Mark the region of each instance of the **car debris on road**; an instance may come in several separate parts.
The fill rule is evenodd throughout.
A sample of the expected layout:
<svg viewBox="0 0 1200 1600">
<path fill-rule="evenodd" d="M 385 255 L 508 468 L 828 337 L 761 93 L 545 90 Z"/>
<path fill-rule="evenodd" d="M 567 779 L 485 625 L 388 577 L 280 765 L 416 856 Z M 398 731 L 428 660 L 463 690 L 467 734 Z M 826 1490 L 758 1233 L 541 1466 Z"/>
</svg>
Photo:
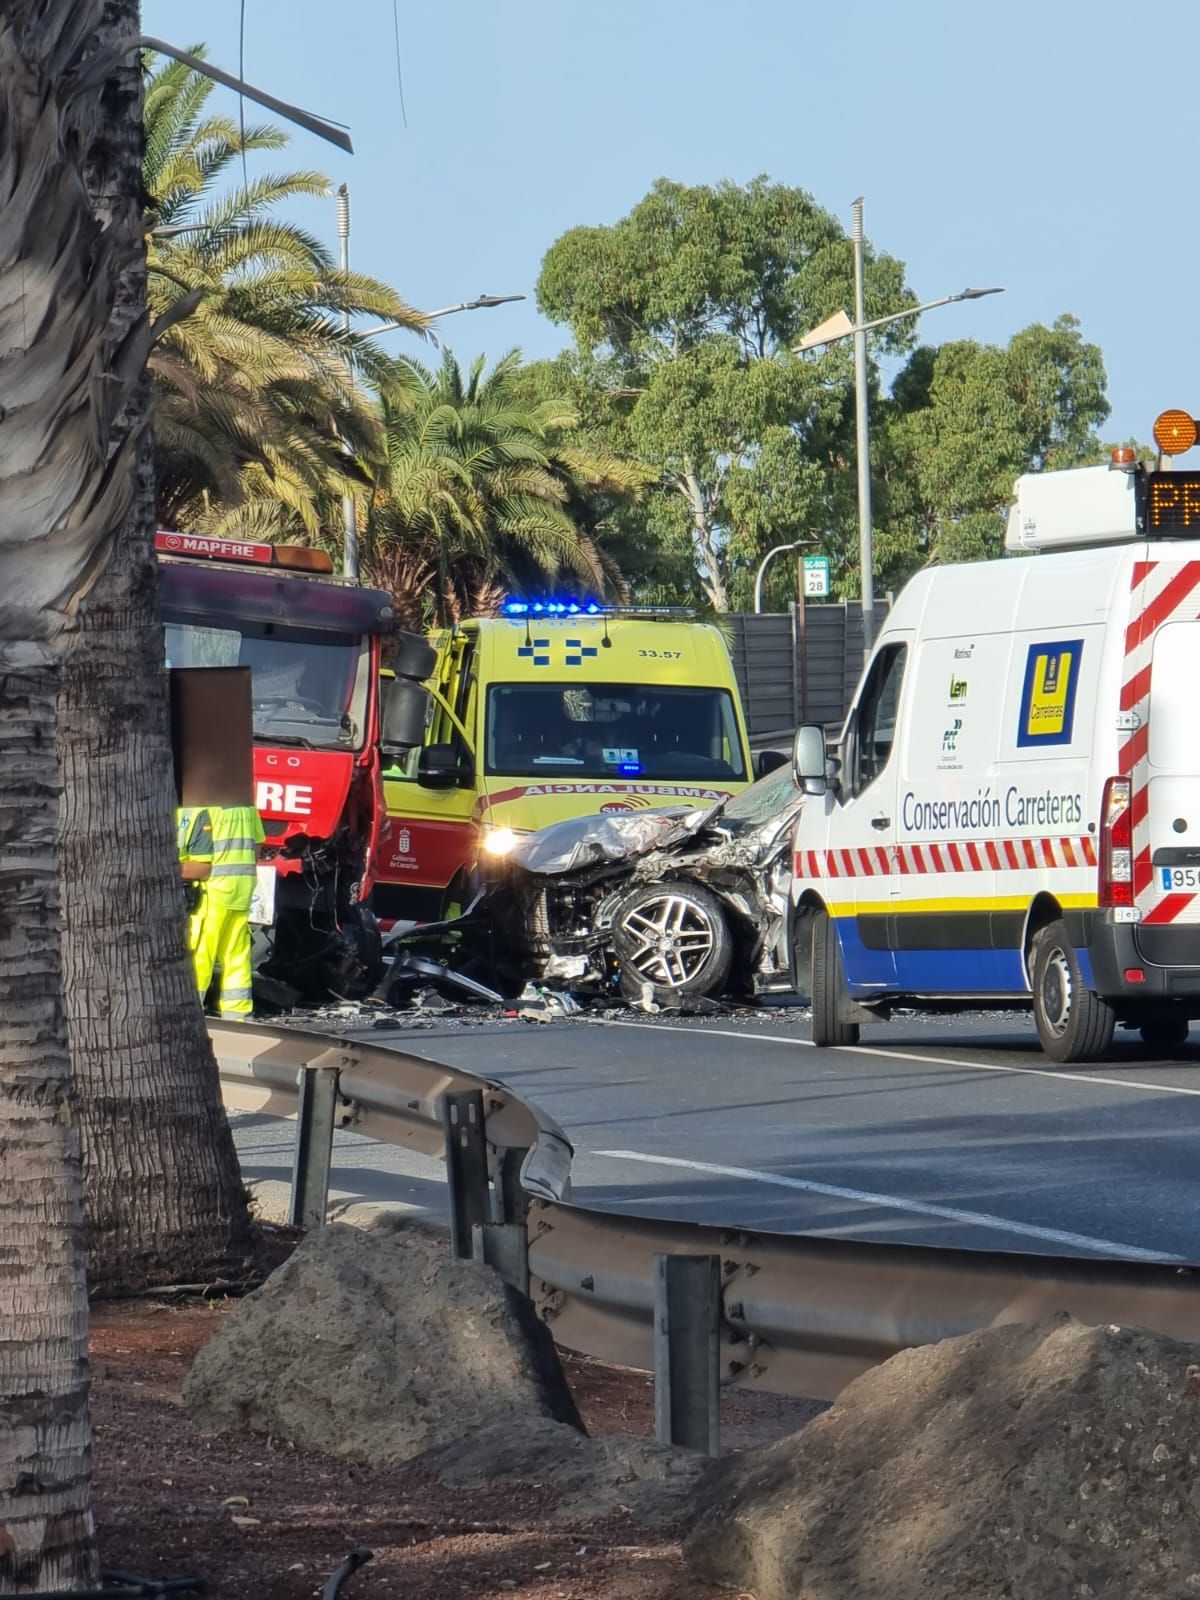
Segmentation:
<svg viewBox="0 0 1200 1600">
<path fill-rule="evenodd" d="M 369 1002 L 326 1009 L 328 1019 L 353 1010 L 358 1026 L 422 1026 L 437 1018 L 489 1015 L 541 1022 L 570 1017 L 585 1007 L 602 1014 L 724 1014 L 747 1001 L 792 993 L 787 901 L 794 824 L 805 797 L 787 766 L 770 772 L 740 795 L 702 808 L 684 806 L 572 818 L 519 837 L 506 855 L 490 858 L 478 893 L 460 916 L 443 922 L 396 927 L 384 940 L 386 971 Z"/>
<path fill-rule="evenodd" d="M 506 856 L 488 861 L 483 894 L 473 909 L 488 940 L 488 957 L 500 989 L 518 982 L 557 986 L 579 999 L 617 999 L 650 1010 L 728 994 L 749 998 L 791 990 L 787 929 L 792 829 L 805 797 L 787 766 L 774 770 L 738 796 L 703 809 L 680 807 L 568 819 L 518 839 Z"/>
</svg>

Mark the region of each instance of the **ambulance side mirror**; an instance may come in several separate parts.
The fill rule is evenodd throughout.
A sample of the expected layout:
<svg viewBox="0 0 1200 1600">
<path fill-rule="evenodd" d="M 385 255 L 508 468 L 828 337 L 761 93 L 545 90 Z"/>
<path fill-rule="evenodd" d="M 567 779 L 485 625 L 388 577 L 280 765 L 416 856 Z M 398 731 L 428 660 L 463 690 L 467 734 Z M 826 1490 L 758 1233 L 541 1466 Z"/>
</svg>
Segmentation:
<svg viewBox="0 0 1200 1600">
<path fill-rule="evenodd" d="M 464 759 L 458 745 L 451 742 L 429 744 L 422 749 L 418 760 L 417 779 L 421 786 L 434 789 L 446 789 L 468 784 L 473 781 L 473 770 L 469 758 Z"/>
<path fill-rule="evenodd" d="M 821 795 L 825 793 L 828 785 L 828 770 L 824 730 L 820 725 L 801 725 L 796 732 L 793 748 L 793 772 L 798 785 L 809 795 Z"/>
<path fill-rule="evenodd" d="M 421 684 L 410 679 L 397 678 L 389 682 L 384 679 L 382 700 L 380 745 L 382 756 L 390 758 L 401 758 L 411 749 L 423 743 L 430 707 L 430 694 Z"/>
<path fill-rule="evenodd" d="M 787 764 L 787 758 L 782 752 L 775 750 L 763 750 L 758 753 L 754 762 L 755 777 L 761 779 L 781 767 Z"/>
</svg>

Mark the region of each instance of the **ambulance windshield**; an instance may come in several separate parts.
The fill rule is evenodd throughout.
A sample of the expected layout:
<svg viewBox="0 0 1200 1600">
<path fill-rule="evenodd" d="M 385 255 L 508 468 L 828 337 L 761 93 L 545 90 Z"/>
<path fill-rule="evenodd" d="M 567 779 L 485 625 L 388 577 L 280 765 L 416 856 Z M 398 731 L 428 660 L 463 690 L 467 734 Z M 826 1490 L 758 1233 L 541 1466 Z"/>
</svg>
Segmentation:
<svg viewBox="0 0 1200 1600">
<path fill-rule="evenodd" d="M 256 741 L 318 749 L 360 749 L 364 737 L 370 657 L 361 635 L 292 628 L 274 623 L 230 619 L 221 625 L 169 618 L 165 627 L 166 664 L 172 668 L 193 668 L 247 666 L 251 669 L 254 732 Z"/>
<path fill-rule="evenodd" d="M 746 779 L 745 764 L 732 698 L 727 691 L 708 688 L 589 683 L 583 684 L 549 683 L 492 685 L 488 695 L 486 734 L 486 769 L 489 774 L 570 779 L 633 779 L 685 781 Z"/>
</svg>

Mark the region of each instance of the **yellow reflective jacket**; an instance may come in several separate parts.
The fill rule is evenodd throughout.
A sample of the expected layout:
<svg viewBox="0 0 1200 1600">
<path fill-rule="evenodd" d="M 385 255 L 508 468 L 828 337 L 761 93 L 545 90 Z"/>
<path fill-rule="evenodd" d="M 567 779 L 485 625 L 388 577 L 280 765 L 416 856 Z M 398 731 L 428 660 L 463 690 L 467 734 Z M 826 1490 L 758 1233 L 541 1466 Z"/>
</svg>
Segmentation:
<svg viewBox="0 0 1200 1600">
<path fill-rule="evenodd" d="M 255 806 L 208 807 L 212 830 L 212 873 L 206 884 L 210 899 L 220 901 L 227 909 L 249 911 L 255 892 L 258 848 L 265 836 L 260 816 Z"/>
</svg>

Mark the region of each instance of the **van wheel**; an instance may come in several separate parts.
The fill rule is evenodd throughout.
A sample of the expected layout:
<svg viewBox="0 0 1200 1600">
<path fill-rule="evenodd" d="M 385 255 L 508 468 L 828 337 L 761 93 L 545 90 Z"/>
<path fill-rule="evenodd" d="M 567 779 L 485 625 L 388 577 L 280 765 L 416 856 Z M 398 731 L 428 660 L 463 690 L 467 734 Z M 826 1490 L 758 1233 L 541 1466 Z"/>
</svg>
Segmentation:
<svg viewBox="0 0 1200 1600">
<path fill-rule="evenodd" d="M 1064 924 L 1058 921 L 1039 931 L 1033 939 L 1032 982 L 1033 1011 L 1040 1042 L 1046 1055 L 1058 1063 L 1079 1063 L 1103 1057 L 1111 1043 L 1115 1022 L 1114 1012 L 1105 1000 L 1084 985 L 1079 965 Z"/>
<path fill-rule="evenodd" d="M 1168 1013 L 1147 1020 L 1140 1027 L 1140 1036 L 1144 1044 L 1151 1049 L 1164 1052 L 1178 1049 L 1187 1042 L 1189 1035 L 1189 1019 L 1185 1016 Z"/>
<path fill-rule="evenodd" d="M 843 1020 L 843 1008 L 848 998 L 839 941 L 832 919 L 824 910 L 814 913 L 812 924 L 812 964 L 811 971 L 812 1035 L 813 1043 L 820 1047 L 856 1045 L 860 1037 L 860 1025 Z"/>
</svg>

